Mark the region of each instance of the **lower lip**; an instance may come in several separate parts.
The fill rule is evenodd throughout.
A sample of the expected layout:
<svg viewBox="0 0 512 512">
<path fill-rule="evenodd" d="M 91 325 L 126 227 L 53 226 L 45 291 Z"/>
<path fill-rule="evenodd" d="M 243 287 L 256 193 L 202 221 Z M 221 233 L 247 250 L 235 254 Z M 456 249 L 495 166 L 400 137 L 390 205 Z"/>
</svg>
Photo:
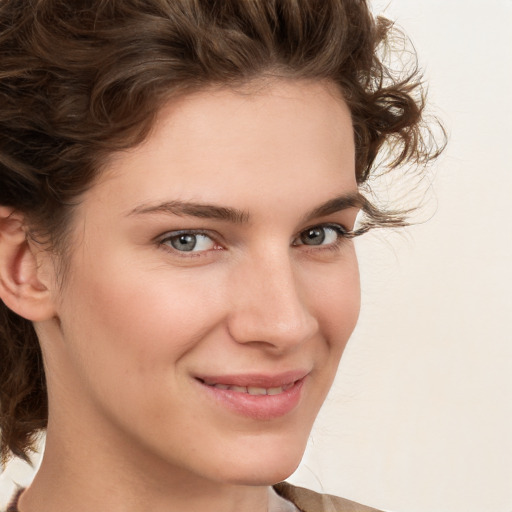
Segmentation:
<svg viewBox="0 0 512 512">
<path fill-rule="evenodd" d="M 221 389 L 197 381 L 208 394 L 218 403 L 236 413 L 243 416 L 262 421 L 275 419 L 284 416 L 292 411 L 298 404 L 301 398 L 303 385 L 305 378 L 297 381 L 288 389 L 276 395 L 251 395 L 247 393 Z"/>
</svg>

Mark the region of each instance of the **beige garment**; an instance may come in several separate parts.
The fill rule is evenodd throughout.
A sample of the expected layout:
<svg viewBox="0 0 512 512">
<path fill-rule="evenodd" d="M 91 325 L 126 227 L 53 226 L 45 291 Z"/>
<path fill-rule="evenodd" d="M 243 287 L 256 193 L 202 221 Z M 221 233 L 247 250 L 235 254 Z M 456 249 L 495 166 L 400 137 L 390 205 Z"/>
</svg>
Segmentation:
<svg viewBox="0 0 512 512">
<path fill-rule="evenodd" d="M 302 512 L 381 512 L 374 508 L 362 505 L 345 499 L 330 495 L 317 493 L 308 489 L 294 486 L 286 482 L 282 482 L 274 486 L 275 491 L 281 496 L 293 503 Z"/>
</svg>

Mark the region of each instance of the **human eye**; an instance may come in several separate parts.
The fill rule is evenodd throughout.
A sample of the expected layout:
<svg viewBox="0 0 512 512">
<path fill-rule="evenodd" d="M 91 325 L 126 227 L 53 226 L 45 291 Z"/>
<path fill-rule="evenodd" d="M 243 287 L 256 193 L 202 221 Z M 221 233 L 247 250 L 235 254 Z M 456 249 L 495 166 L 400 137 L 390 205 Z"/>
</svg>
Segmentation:
<svg viewBox="0 0 512 512">
<path fill-rule="evenodd" d="M 300 233 L 294 241 L 293 246 L 306 246 L 313 247 L 318 246 L 335 249 L 346 239 L 350 238 L 350 231 L 338 224 L 325 224 L 308 228 Z"/>
<path fill-rule="evenodd" d="M 207 234 L 203 232 L 189 231 L 175 231 L 166 234 L 158 240 L 158 244 L 173 252 L 184 253 L 201 253 L 220 248 L 220 246 Z"/>
</svg>

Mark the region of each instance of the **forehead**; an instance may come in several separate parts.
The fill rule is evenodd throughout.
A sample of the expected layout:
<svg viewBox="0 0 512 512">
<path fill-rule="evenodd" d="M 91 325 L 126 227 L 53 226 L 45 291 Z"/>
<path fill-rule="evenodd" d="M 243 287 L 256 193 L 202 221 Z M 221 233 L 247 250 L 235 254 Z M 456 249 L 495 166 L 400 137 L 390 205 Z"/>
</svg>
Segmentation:
<svg viewBox="0 0 512 512">
<path fill-rule="evenodd" d="M 170 199 L 203 200 L 210 202 L 234 203 L 264 194 L 280 198 L 284 191 L 288 194 L 304 194 L 305 190 L 314 195 L 315 190 L 336 193 L 356 188 L 353 133 L 350 112 L 339 91 L 330 83 L 305 81 L 274 81 L 266 84 L 253 84 L 240 89 L 214 88 L 193 93 L 170 101 L 162 107 L 151 133 L 144 143 L 130 150 L 113 155 L 100 182 L 115 184 L 118 193 L 109 196 L 110 201 L 131 199 L 131 203 L 143 201 L 145 195 L 148 201 L 162 201 Z"/>
</svg>

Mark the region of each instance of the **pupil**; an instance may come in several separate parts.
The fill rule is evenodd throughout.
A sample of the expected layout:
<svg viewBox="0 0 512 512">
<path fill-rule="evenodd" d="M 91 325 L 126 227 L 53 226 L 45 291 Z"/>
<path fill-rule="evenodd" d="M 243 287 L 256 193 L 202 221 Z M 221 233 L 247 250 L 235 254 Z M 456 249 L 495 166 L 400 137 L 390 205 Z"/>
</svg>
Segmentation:
<svg viewBox="0 0 512 512">
<path fill-rule="evenodd" d="M 301 237 L 303 243 L 309 245 L 319 245 L 323 243 L 325 239 L 325 234 L 324 229 L 320 228 L 314 228 L 306 231 Z"/>
<path fill-rule="evenodd" d="M 185 234 L 186 235 L 181 235 L 174 238 L 171 241 L 172 246 L 176 249 L 182 251 L 191 251 L 195 248 L 197 240 L 195 235 Z"/>
</svg>

